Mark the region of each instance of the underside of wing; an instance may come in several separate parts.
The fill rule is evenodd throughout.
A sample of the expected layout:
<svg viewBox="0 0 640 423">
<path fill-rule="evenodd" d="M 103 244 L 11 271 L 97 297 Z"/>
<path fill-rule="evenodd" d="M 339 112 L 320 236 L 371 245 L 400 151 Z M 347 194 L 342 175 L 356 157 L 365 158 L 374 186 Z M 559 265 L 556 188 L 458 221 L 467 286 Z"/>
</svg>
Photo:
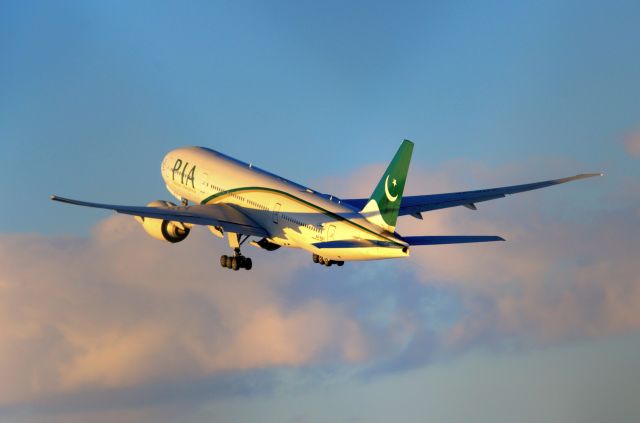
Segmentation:
<svg viewBox="0 0 640 423">
<path fill-rule="evenodd" d="M 508 195 L 539 189 L 581 179 L 597 176 L 602 176 L 602 173 L 591 173 L 577 175 L 570 177 L 525 184 L 471 191 L 403 197 L 398 215 L 412 215 L 421 219 L 420 213 L 433 210 L 459 206 L 464 206 L 472 209 L 476 208 L 475 204 L 481 202 L 502 198 Z M 349 199 L 342 201 L 359 210 L 365 207 L 367 199 Z"/>
<path fill-rule="evenodd" d="M 237 208 L 226 204 L 219 204 L 167 207 L 129 206 L 94 203 L 59 197 L 54 195 L 50 198 L 55 201 L 81 206 L 111 210 L 124 214 L 147 218 L 160 219 L 198 225 L 216 226 L 221 227 L 228 232 L 265 237 L 269 236 L 268 232 L 262 227 Z"/>
</svg>

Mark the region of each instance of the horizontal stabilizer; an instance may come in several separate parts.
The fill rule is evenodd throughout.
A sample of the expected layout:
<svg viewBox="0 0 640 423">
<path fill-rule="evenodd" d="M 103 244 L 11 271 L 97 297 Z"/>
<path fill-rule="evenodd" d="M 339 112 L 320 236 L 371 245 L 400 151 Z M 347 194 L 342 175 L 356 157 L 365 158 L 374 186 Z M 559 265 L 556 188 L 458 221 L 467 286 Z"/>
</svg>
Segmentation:
<svg viewBox="0 0 640 423">
<path fill-rule="evenodd" d="M 410 236 L 401 238 L 412 246 L 425 245 L 451 244 L 466 243 L 486 242 L 499 241 L 504 241 L 503 237 L 495 236 Z"/>
</svg>

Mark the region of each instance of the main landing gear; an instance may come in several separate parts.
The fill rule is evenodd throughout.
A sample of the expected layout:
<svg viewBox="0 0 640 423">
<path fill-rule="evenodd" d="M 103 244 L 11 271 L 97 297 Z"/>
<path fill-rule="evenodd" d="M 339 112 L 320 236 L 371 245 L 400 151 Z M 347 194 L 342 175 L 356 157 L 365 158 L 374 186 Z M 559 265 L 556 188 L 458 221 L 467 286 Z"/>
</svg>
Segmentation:
<svg viewBox="0 0 640 423">
<path fill-rule="evenodd" d="M 240 246 L 249 238 L 248 234 L 243 237 L 239 234 L 228 232 L 229 245 L 233 248 L 234 254 L 233 256 L 222 255 L 220 258 L 220 263 L 221 267 L 235 270 L 236 271 L 242 268 L 248 270 L 252 269 L 252 262 L 251 258 L 243 256 L 241 253 Z"/>
<path fill-rule="evenodd" d="M 336 261 L 325 258 L 322 257 L 317 254 L 313 254 L 312 259 L 314 263 L 316 263 L 327 266 L 328 267 L 332 266 L 333 264 L 337 264 L 338 266 L 342 266 L 344 265 L 344 261 Z"/>
<path fill-rule="evenodd" d="M 252 266 L 252 262 L 251 258 L 244 256 L 240 254 L 240 250 L 238 247 L 234 252 L 234 256 L 221 255 L 220 262 L 221 266 L 225 268 L 232 269 L 236 271 L 242 268 L 247 270 L 251 270 Z"/>
</svg>

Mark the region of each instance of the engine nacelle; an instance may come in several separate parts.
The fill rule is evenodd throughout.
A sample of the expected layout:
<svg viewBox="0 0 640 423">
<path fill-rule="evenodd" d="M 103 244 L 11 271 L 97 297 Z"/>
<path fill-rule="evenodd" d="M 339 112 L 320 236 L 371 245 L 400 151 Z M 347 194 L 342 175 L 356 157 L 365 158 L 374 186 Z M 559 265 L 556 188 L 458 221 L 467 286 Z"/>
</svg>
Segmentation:
<svg viewBox="0 0 640 423">
<path fill-rule="evenodd" d="M 190 225 L 188 226 L 180 222 L 136 216 L 136 220 L 141 224 L 146 232 L 152 237 L 159 240 L 175 243 L 182 241 L 187 237 L 190 231 Z M 166 208 L 175 207 L 176 205 L 167 201 L 158 200 L 150 203 L 146 206 L 151 207 Z"/>
</svg>

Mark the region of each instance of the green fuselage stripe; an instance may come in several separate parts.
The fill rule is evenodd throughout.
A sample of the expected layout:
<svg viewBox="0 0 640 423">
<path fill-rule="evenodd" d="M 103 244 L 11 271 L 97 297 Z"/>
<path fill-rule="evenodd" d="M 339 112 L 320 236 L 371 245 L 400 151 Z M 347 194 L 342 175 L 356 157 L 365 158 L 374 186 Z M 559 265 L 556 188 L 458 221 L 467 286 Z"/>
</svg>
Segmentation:
<svg viewBox="0 0 640 423">
<path fill-rule="evenodd" d="M 389 241 L 398 246 L 405 247 L 393 239 L 377 233 L 354 222 L 346 218 L 305 200 L 291 194 L 287 192 L 271 188 L 261 187 L 254 186 L 256 187 L 245 187 L 226 190 L 209 196 L 200 202 L 202 205 L 206 204 L 213 200 L 226 195 L 230 195 L 231 193 L 243 191 L 264 191 L 276 193 L 288 197 L 312 208 L 315 209 L 332 218 L 339 221 L 343 221 L 375 236 Z"/>
</svg>

